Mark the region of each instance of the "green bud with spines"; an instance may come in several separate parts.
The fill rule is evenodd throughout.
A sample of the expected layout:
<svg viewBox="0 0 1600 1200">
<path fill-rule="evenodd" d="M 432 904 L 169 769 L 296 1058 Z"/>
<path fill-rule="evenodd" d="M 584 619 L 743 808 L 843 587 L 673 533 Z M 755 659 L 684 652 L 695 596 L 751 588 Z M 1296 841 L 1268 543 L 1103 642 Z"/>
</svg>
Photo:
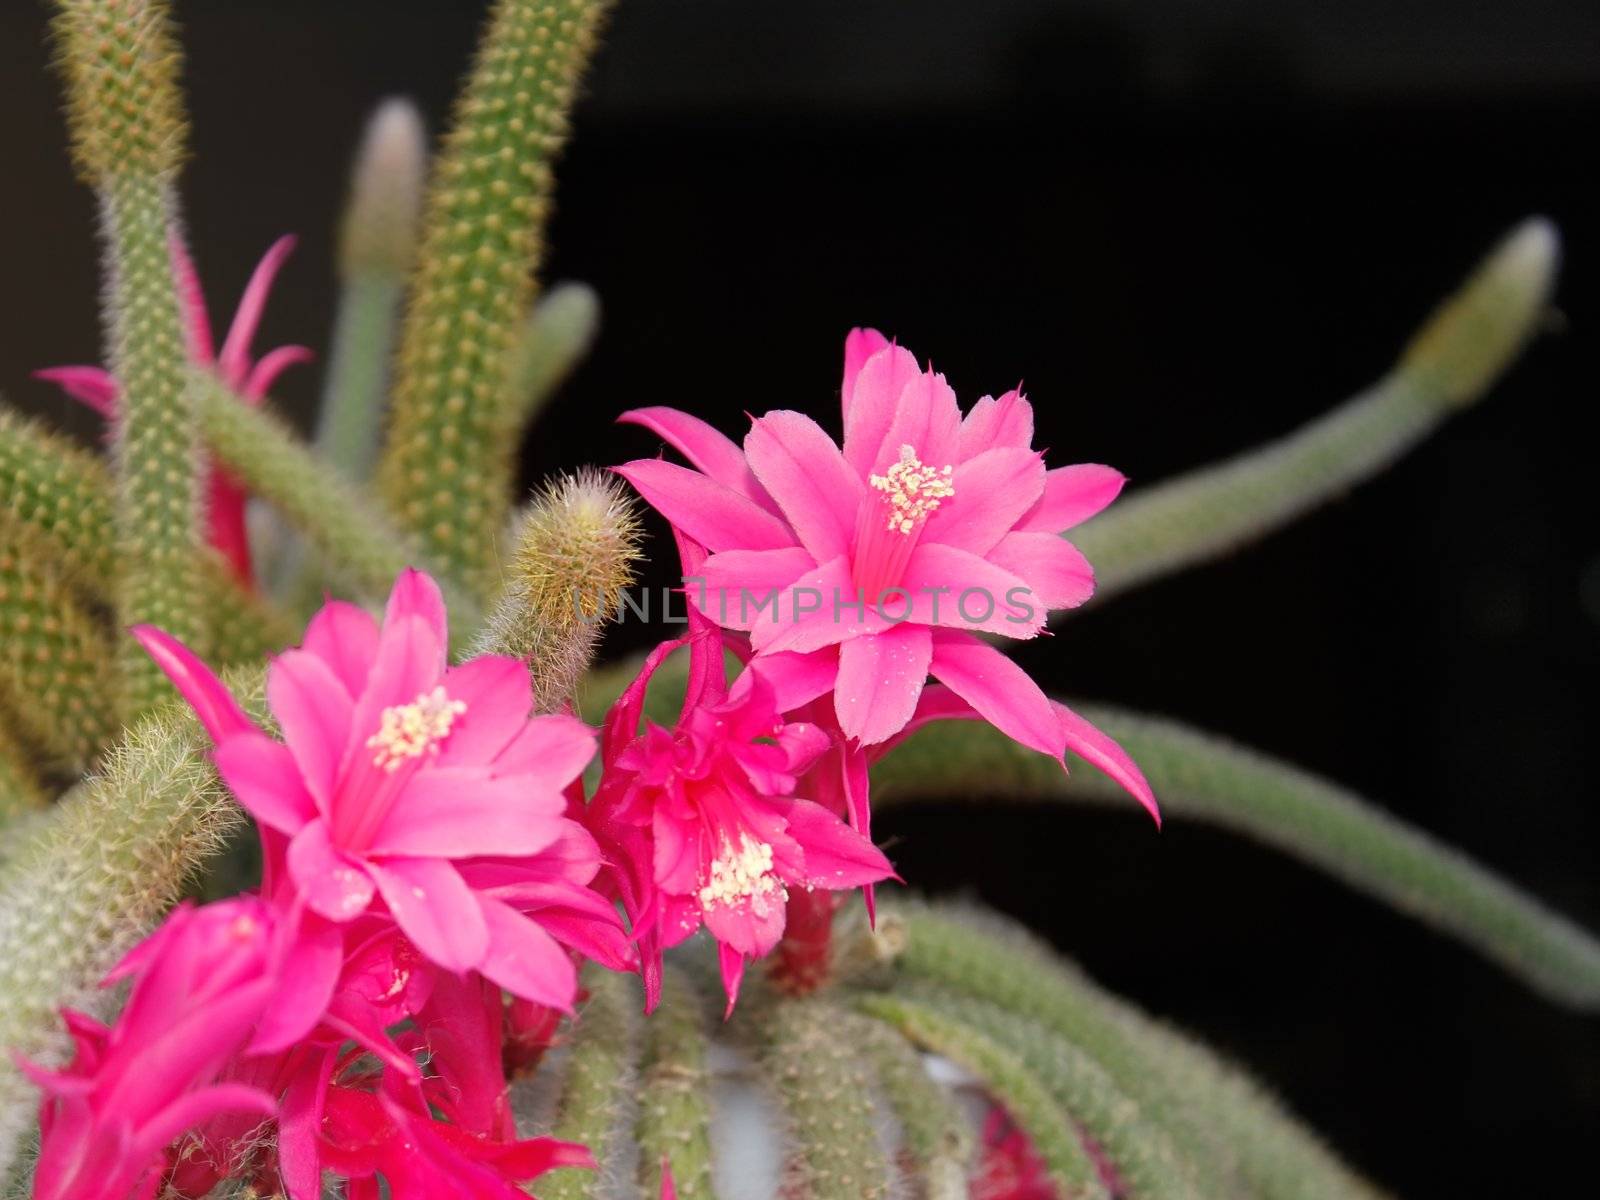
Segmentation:
<svg viewBox="0 0 1600 1200">
<path fill-rule="evenodd" d="M 379 476 L 384 495 L 407 529 L 422 537 L 432 557 L 486 592 L 493 586 L 497 541 L 509 499 L 494 464 L 501 456 L 501 414 L 511 348 L 532 302 L 552 184 L 552 162 L 565 141 L 578 80 L 591 55 L 610 0 L 496 0 L 438 160 L 427 204 L 422 248 L 402 330 L 392 421 Z"/>
</svg>

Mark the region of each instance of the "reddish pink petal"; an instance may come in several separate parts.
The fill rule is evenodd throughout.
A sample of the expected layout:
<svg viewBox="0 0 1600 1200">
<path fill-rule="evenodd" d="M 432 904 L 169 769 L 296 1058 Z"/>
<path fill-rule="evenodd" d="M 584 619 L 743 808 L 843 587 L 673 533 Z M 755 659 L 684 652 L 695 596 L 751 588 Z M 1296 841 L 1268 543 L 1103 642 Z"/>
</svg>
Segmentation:
<svg viewBox="0 0 1600 1200">
<path fill-rule="evenodd" d="M 818 562 L 850 551 L 862 492 L 862 479 L 846 463 L 836 444 L 813 420 L 799 413 L 779 409 L 756 420 L 744 442 L 746 457 L 758 480 L 775 500 L 802 543 Z"/>
<path fill-rule="evenodd" d="M 228 737 L 219 744 L 213 757 L 221 778 L 242 806 L 263 824 L 292 836 L 318 815 L 318 810 L 288 747 L 252 729 Z"/>
<path fill-rule="evenodd" d="M 677 1194 L 670 1163 L 664 1155 L 661 1160 L 660 1200 L 677 1200 Z"/>
<path fill-rule="evenodd" d="M 840 647 L 834 702 L 842 732 L 868 746 L 897 734 L 911 718 L 929 671 L 932 654 L 932 633 L 926 626 L 906 624 L 844 641 Z"/>
<path fill-rule="evenodd" d="M 287 863 L 290 874 L 311 909 L 333 921 L 342 922 L 350 920 L 366 910 L 373 896 L 374 883 L 365 864 L 359 863 L 332 845 L 326 821 L 319 819 L 307 824 L 295 835 L 288 850 Z"/>
<path fill-rule="evenodd" d="M 987 721 L 1020 744 L 1059 760 L 1065 752 L 1065 734 L 1051 704 L 1031 677 L 1001 651 L 969 634 L 942 633 L 935 638 L 931 673 L 969 704 Z"/>
<path fill-rule="evenodd" d="M 488 777 L 481 768 L 424 767 L 406 784 L 369 841 L 370 854 L 458 858 L 486 855 L 536 855 L 558 837 L 566 802 L 560 790 L 541 787 L 539 781 L 523 776 Z"/>
<path fill-rule="evenodd" d="M 1112 468 L 1096 464 L 1077 464 L 1050 470 L 1047 474 L 1044 494 L 1037 505 L 1017 525 L 1021 530 L 1060 533 L 1072 528 L 1098 513 L 1116 499 L 1126 481 L 1124 476 Z"/>
<path fill-rule="evenodd" d="M 1006 393 L 997 400 L 988 396 L 982 397 L 964 417 L 960 432 L 958 457 L 964 462 L 993 447 L 1012 447 L 1026 450 L 1031 447 L 1034 433 L 1034 418 L 1031 404 L 1016 389 Z"/>
<path fill-rule="evenodd" d="M 169 230 L 168 249 L 176 288 L 183 311 L 189 356 L 193 362 L 202 365 L 211 365 L 215 359 L 211 325 L 197 270 L 181 231 L 175 228 Z"/>
<path fill-rule="evenodd" d="M 467 705 L 453 723 L 448 737 L 441 747 L 437 761 L 440 766 L 488 765 L 523 730 L 532 707 L 532 696 L 527 665 L 514 658 L 485 655 L 446 670 L 442 681 L 450 697 Z"/>
<path fill-rule="evenodd" d="M 1026 580 L 978 555 L 941 544 L 924 542 L 914 550 L 903 575 L 902 585 L 913 597 L 912 618 L 917 622 L 970 631 L 983 631 L 1021 639 L 1033 637 L 1045 626 L 1046 612 L 1036 601 Z"/>
<path fill-rule="evenodd" d="M 154 1156 L 184 1132 L 201 1124 L 219 1112 L 238 1111 L 258 1113 L 264 1118 L 274 1115 L 277 1107 L 274 1098 L 262 1090 L 241 1084 L 221 1083 L 185 1094 L 140 1125 L 132 1142 L 133 1152 L 142 1158 Z"/>
<path fill-rule="evenodd" d="M 942 503 L 929 519 L 923 538 L 981 555 L 986 554 L 1042 496 L 1046 474 L 1041 457 L 1026 448 L 998 447 L 983 451 L 955 468 L 953 475 L 954 496 Z"/>
<path fill-rule="evenodd" d="M 296 345 L 287 345 L 268 352 L 251 368 L 239 388 L 239 395 L 244 399 L 258 401 L 265 397 L 281 374 L 292 366 L 306 364 L 315 361 L 315 353 L 307 347 Z"/>
<path fill-rule="evenodd" d="M 856 606 L 857 590 L 851 576 L 849 558 L 842 556 L 821 565 L 797 580 L 780 595 L 780 621 L 774 624 L 762 623 L 751 630 L 751 645 L 761 655 L 787 651 L 809 653 L 863 634 L 878 632 L 893 625 L 869 605 Z"/>
<path fill-rule="evenodd" d="M 253 567 L 245 515 L 247 497 L 241 486 L 230 476 L 214 466 L 208 473 L 208 491 L 206 516 L 208 540 L 227 562 L 235 577 L 247 587 L 253 587 Z"/>
<path fill-rule="evenodd" d="M 392 858 L 368 864 L 377 886 L 400 928 L 424 956 L 445 969 L 460 972 L 477 967 L 487 950 L 490 936 L 476 898 L 449 862 L 430 858 Z"/>
<path fill-rule="evenodd" d="M 148 625 L 137 625 L 129 631 L 167 676 L 191 707 L 213 742 L 218 744 L 234 734 L 255 728 L 228 690 L 211 670 L 181 642 L 164 631 Z"/>
<path fill-rule="evenodd" d="M 592 729 L 576 718 L 565 714 L 550 714 L 533 718 L 492 764 L 496 774 L 515 775 L 529 779 L 533 786 L 558 793 L 579 776 L 595 754 L 595 735 Z"/>
<path fill-rule="evenodd" d="M 698 418 L 669 407 L 647 407 L 628 411 L 618 418 L 619 422 L 640 425 L 657 434 L 681 453 L 691 464 L 716 482 L 743 495 L 765 509 L 775 512 L 775 507 L 752 473 L 740 447 L 724 435 Z"/>
<path fill-rule="evenodd" d="M 82 403 L 108 420 L 115 420 L 118 410 L 119 388 L 115 378 L 101 368 L 90 366 L 63 366 L 36 370 L 32 374 L 33 378 L 57 385 L 70 397 Z"/>
<path fill-rule="evenodd" d="M 724 1014 L 724 1020 L 731 1016 L 737 1001 L 746 965 L 745 956 L 736 949 L 724 943 L 719 942 L 718 949 L 720 973 L 727 1001 Z"/>
<path fill-rule="evenodd" d="M 865 837 L 819 805 L 806 800 L 795 800 L 785 811 L 789 835 L 799 843 L 804 853 L 805 878 L 803 884 L 833 890 L 850 888 L 894 877 L 892 866 L 882 852 Z"/>
<path fill-rule="evenodd" d="M 705 927 L 719 942 L 747 957 L 760 957 L 770 952 L 782 937 L 786 919 L 785 903 L 781 893 L 755 899 L 747 897 L 724 903 L 716 903 L 702 908 Z"/>
<path fill-rule="evenodd" d="M 885 344 L 862 364 L 843 397 L 843 455 L 850 466 L 862 480 L 878 469 L 885 436 L 893 422 L 900 398 L 906 387 L 920 376 L 920 370 L 913 355 L 902 347 Z M 847 342 L 847 356 L 851 353 Z"/>
<path fill-rule="evenodd" d="M 339 1047 L 332 1048 L 315 1052 L 294 1076 L 284 1094 L 278 1124 L 277 1148 L 281 1180 L 291 1200 L 321 1200 L 321 1159 L 319 1144 L 326 1094 L 339 1053 Z"/>
<path fill-rule="evenodd" d="M 839 667 L 838 649 L 829 647 L 806 654 L 785 652 L 763 655 L 752 661 L 752 667 L 773 689 L 775 707 L 781 712 L 791 712 L 835 689 Z"/>
<path fill-rule="evenodd" d="M 632 484 L 646 501 L 686 535 L 713 552 L 732 549 L 776 549 L 794 545 L 796 539 L 781 520 L 740 493 L 694 471 L 659 460 L 637 460 L 614 469 Z"/>
<path fill-rule="evenodd" d="M 312 618 L 306 630 L 301 649 L 322 659 L 341 682 L 352 699 L 359 698 L 365 688 L 367 677 L 377 653 L 379 634 L 377 622 L 362 608 L 343 601 L 329 600 Z"/>
<path fill-rule="evenodd" d="M 442 592 L 434 579 L 426 573 L 415 568 L 406 568 L 397 577 L 386 605 L 384 616 L 384 627 L 411 617 L 422 621 L 433 635 L 439 649 L 439 673 L 444 669 L 444 647 L 448 645 L 448 620 Z"/>
<path fill-rule="evenodd" d="M 709 556 L 685 585 L 688 597 L 701 612 L 723 627 L 749 631 L 762 624 L 775 625 L 794 608 L 789 592 L 798 579 L 817 568 L 817 559 L 804 547 L 793 546 L 780 549 L 758 550 L 728 550 Z"/>
<path fill-rule="evenodd" d="M 278 987 L 262 1015 L 246 1054 L 274 1054 L 286 1050 L 308 1034 L 327 1010 L 344 963 L 344 940 L 342 927 L 312 915 L 302 916 L 294 941 L 278 970 Z"/>
<path fill-rule="evenodd" d="M 353 703 L 347 690 L 322 658 L 305 650 L 289 650 L 278 656 L 269 667 L 266 688 L 268 702 L 283 731 L 284 737 L 308 788 L 323 812 L 330 812 L 340 764 L 350 740 Z"/>
<path fill-rule="evenodd" d="M 1077 548 L 1058 534 L 1039 532 L 1014 532 L 1006 535 L 987 555 L 990 562 L 1023 578 L 1034 592 L 1032 600 L 1046 610 L 1052 610 L 1077 607 L 1089 599 L 1094 591 L 1095 579 L 1092 567 Z"/>
<path fill-rule="evenodd" d="M 865 363 L 878 352 L 890 346 L 889 340 L 877 330 L 858 326 L 849 332 L 845 340 L 841 395 L 842 409 L 847 414 L 852 406 L 857 380 Z"/>
<path fill-rule="evenodd" d="M 231 386 L 238 388 L 247 374 L 250 349 L 275 277 L 284 262 L 296 245 L 296 237 L 287 235 L 274 242 L 258 264 L 247 283 L 224 343 L 217 357 L 218 370 Z"/>
<path fill-rule="evenodd" d="M 959 450 L 961 417 L 956 396 L 942 375 L 930 370 L 917 376 L 907 383 L 897 402 L 894 419 L 888 428 L 871 467 L 872 472 L 881 472 L 898 458 L 901 446 L 910 445 L 919 459 L 928 466 L 936 468 L 955 464 Z"/>
<path fill-rule="evenodd" d="M 488 979 L 518 997 L 570 1013 L 577 988 L 576 970 L 566 951 L 538 924 L 501 901 L 479 895 L 478 900 L 488 932 L 488 949 L 477 968 Z"/>
<path fill-rule="evenodd" d="M 1156 799 L 1142 772 L 1127 753 L 1109 736 L 1063 704 L 1056 702 L 1054 708 L 1061 725 L 1068 749 L 1105 774 L 1141 803 L 1160 826 L 1161 817 Z"/>
</svg>

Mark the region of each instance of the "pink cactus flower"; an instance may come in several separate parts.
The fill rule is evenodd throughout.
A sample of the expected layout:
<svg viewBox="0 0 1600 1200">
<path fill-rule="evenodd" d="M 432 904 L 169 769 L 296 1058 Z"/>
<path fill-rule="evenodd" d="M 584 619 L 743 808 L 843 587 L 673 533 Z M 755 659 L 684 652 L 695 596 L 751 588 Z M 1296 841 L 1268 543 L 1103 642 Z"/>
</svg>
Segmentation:
<svg viewBox="0 0 1600 1200">
<path fill-rule="evenodd" d="M 601 843 L 640 946 L 649 1010 L 659 998 L 661 953 L 705 925 L 718 942 L 723 980 L 731 1012 L 746 963 L 771 951 L 783 934 L 789 888 L 844 890 L 893 876 L 889 862 L 871 843 L 817 803 L 796 796 L 797 779 L 826 748 L 827 737 L 813 726 L 781 719 L 770 686 L 756 673 L 745 671 L 731 691 L 726 683 L 720 634 L 698 621 L 689 637 L 659 646 L 608 716 L 603 739 L 604 775 L 585 817 Z M 649 724 L 640 732 L 644 695 L 652 676 L 670 652 L 688 643 L 691 682 L 675 729 Z"/>
<path fill-rule="evenodd" d="M 249 355 L 274 279 L 297 242 L 293 236 L 282 237 L 271 246 L 249 279 L 220 352 L 215 351 L 212 331 L 196 269 L 180 235 L 169 238 L 169 249 L 185 322 L 190 359 L 197 365 L 212 368 L 227 386 L 246 401 L 259 404 L 284 370 L 314 358 L 309 348 L 293 345 L 276 348 L 253 361 Z M 217 466 L 209 468 L 206 487 L 209 540 L 229 563 L 237 577 L 248 585 L 253 579 L 245 517 L 246 493 L 237 479 Z M 40 369 L 33 376 L 52 383 L 111 422 L 117 419 L 119 384 L 107 371 L 93 366 L 66 366 Z"/>
<path fill-rule="evenodd" d="M 128 1001 L 110 1029 L 80 1013 L 62 1012 L 77 1049 L 67 1068 L 51 1073 L 19 1059 L 19 1064 L 44 1093 L 40 1112 L 41 1144 L 33 1194 L 36 1200 L 150 1200 L 169 1167 L 168 1146 L 185 1130 L 223 1112 L 241 1112 L 252 1125 L 276 1111 L 272 1095 L 238 1082 L 216 1082 L 227 1063 L 251 1041 L 259 1020 L 277 990 L 280 976 L 273 913 L 257 898 L 239 898 L 197 908 L 182 906 L 108 975 L 106 985 L 132 979 Z"/>
<path fill-rule="evenodd" d="M 1033 409 L 1018 391 L 980 400 L 964 417 L 942 375 L 919 369 L 912 355 L 874 331 L 857 329 L 846 340 L 843 385 L 843 448 L 806 415 L 780 410 L 754 420 L 742 449 L 695 417 L 666 407 L 635 410 L 621 419 L 650 428 L 689 459 L 695 470 L 658 460 L 637 460 L 617 469 L 671 522 L 680 540 L 710 552 L 685 557 L 690 602 L 718 625 L 748 632 L 751 648 L 786 712 L 830 693 L 840 731 L 863 746 L 886 743 L 912 722 L 930 674 L 984 719 L 1023 745 L 1060 759 L 1090 734 L 1095 755 L 1115 754 L 1127 776 L 1138 773 L 1119 748 L 1076 716 L 1064 717 L 1023 670 L 979 634 L 1023 640 L 1043 632 L 1048 611 L 1080 605 L 1093 593 L 1093 570 L 1062 534 L 1110 504 L 1125 482 L 1117 471 L 1090 463 L 1048 470 L 1033 448 Z"/>
<path fill-rule="evenodd" d="M 268 672 L 267 699 L 285 738 L 279 743 L 252 725 L 215 675 L 174 638 L 146 626 L 133 631 L 196 711 L 215 742 L 216 767 L 231 791 L 272 837 L 286 841 L 281 871 L 268 858 L 267 898 L 292 909 L 303 905 L 314 928 L 337 927 L 373 911 L 387 916 L 426 959 L 450 972 L 477 971 L 519 997 L 566 1009 L 577 985 L 574 964 L 552 931 L 620 961 L 624 957 L 618 920 L 585 886 L 599 868 L 598 850 L 590 836 L 567 817 L 564 791 L 594 755 L 593 732 L 573 716 L 532 716 L 528 669 L 515 659 L 485 656 L 448 668 L 446 616 L 439 589 L 429 576 L 409 569 L 396 582 L 381 626 L 358 607 L 331 601 L 312 619 L 302 646 L 277 656 Z M 284 1031 L 306 1028 L 328 1002 L 341 961 L 337 951 L 304 970 L 281 1022 Z"/>
</svg>

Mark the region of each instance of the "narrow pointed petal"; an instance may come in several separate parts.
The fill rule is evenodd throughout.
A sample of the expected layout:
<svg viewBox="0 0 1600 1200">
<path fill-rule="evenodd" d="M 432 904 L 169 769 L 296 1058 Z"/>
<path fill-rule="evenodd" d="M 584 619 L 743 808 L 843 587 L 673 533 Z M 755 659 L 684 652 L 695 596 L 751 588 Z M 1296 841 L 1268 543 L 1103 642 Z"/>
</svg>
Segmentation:
<svg viewBox="0 0 1600 1200">
<path fill-rule="evenodd" d="M 292 836 L 318 815 L 318 808 L 288 747 L 252 728 L 223 739 L 212 757 L 224 782 L 241 805 L 262 824 Z"/>
<path fill-rule="evenodd" d="M 289 650 L 278 656 L 268 669 L 267 700 L 283 731 L 284 738 L 306 784 L 323 812 L 329 812 L 339 769 L 349 741 L 354 705 L 346 689 L 321 657 L 303 650 Z"/>
<path fill-rule="evenodd" d="M 695 471 L 660 460 L 636 460 L 614 469 L 675 527 L 712 552 L 733 549 L 778 549 L 796 544 L 785 523 L 747 497 Z"/>
<path fill-rule="evenodd" d="M 869 470 L 880 473 L 899 455 L 901 445 L 910 445 L 923 462 L 936 468 L 954 464 L 958 455 L 961 418 L 958 401 L 953 390 L 942 375 L 930 370 L 920 374 L 907 383 L 898 400 L 894 416 Z"/>
<path fill-rule="evenodd" d="M 915 621 L 972 632 L 983 631 L 1020 639 L 1031 638 L 1043 629 L 1047 614 L 1041 605 L 1028 602 L 1032 590 L 1025 579 L 977 555 L 942 544 L 924 542 L 911 553 L 901 584 L 913 597 L 912 617 Z"/>
<path fill-rule="evenodd" d="M 669 407 L 646 407 L 625 412 L 617 421 L 641 426 L 655 433 L 681 453 L 692 465 L 719 484 L 743 495 L 768 511 L 775 511 L 775 506 L 750 469 L 742 449 L 730 439 L 699 418 Z"/>
<path fill-rule="evenodd" d="M 894 869 L 882 852 L 865 837 L 819 805 L 806 800 L 795 800 L 785 812 L 789 834 L 801 845 L 804 855 L 805 883 L 811 886 L 837 890 L 874 883 L 894 876 Z"/>
<path fill-rule="evenodd" d="M 228 1111 L 257 1113 L 265 1120 L 275 1114 L 277 1107 L 274 1098 L 260 1089 L 237 1083 L 221 1083 L 184 1094 L 140 1126 L 132 1144 L 133 1152 L 142 1158 L 155 1155 L 185 1131 L 199 1125 L 218 1113 Z"/>
<path fill-rule="evenodd" d="M 857 327 L 849 332 L 845 340 L 841 392 L 842 411 L 847 415 L 852 407 L 857 380 L 867 361 L 880 351 L 890 346 L 889 340 L 875 328 Z"/>
<path fill-rule="evenodd" d="M 342 927 L 309 914 L 303 917 L 295 939 L 278 973 L 279 984 L 257 1027 L 246 1054 L 274 1054 L 284 1051 L 306 1036 L 326 1012 L 338 981 L 344 961 Z"/>
<path fill-rule="evenodd" d="M 349 921 L 367 909 L 373 895 L 374 883 L 365 867 L 332 845 L 326 822 L 319 819 L 304 826 L 294 837 L 289 846 L 287 861 L 290 874 L 313 911 L 335 922 Z"/>
<path fill-rule="evenodd" d="M 775 707 L 781 712 L 791 712 L 835 689 L 839 666 L 839 651 L 835 648 L 829 647 L 806 654 L 785 652 L 763 655 L 753 661 L 751 668 L 767 681 L 773 690 Z"/>
<path fill-rule="evenodd" d="M 321 1200 L 321 1157 L 318 1145 L 326 1093 L 339 1052 L 338 1046 L 313 1052 L 313 1056 L 292 1079 L 283 1097 L 278 1122 L 277 1148 L 281 1179 L 290 1200 Z"/>
<path fill-rule="evenodd" d="M 969 634 L 944 633 L 936 638 L 930 673 L 970 704 L 983 718 L 1017 742 L 1059 760 L 1065 751 L 1065 732 L 1051 704 L 1026 672 L 998 649 Z"/>
<path fill-rule="evenodd" d="M 1060 533 L 1072 528 L 1100 512 L 1116 499 L 1127 479 L 1113 468 L 1097 464 L 1076 464 L 1051 470 L 1047 473 L 1044 495 L 1018 525 L 1021 530 Z"/>
<path fill-rule="evenodd" d="M 1027 582 L 1037 601 L 1046 610 L 1073 608 L 1085 603 L 1093 595 L 1095 580 L 1093 569 L 1078 548 L 1058 534 L 1039 532 L 1013 532 L 1005 536 L 986 556 L 992 563 L 1021 577 Z"/>
<path fill-rule="evenodd" d="M 193 709 L 202 726 L 216 744 L 235 734 L 255 728 L 236 700 L 215 674 L 181 642 L 164 631 L 149 625 L 137 625 L 129 631 L 166 675 Z"/>
<path fill-rule="evenodd" d="M 842 732 L 868 746 L 893 736 L 911 719 L 929 671 L 933 647 L 932 631 L 924 625 L 901 624 L 878 633 L 855 638 L 840 644 L 834 703 Z"/>
<path fill-rule="evenodd" d="M 367 611 L 353 604 L 331 599 L 311 618 L 300 649 L 322 658 L 343 685 L 352 699 L 360 698 L 378 649 L 379 625 Z"/>
<path fill-rule="evenodd" d="M 211 325 L 201 284 L 194 260 L 180 231 L 175 228 L 169 232 L 168 247 L 176 289 L 183 309 L 184 326 L 190 358 L 197 364 L 210 365 L 214 362 L 215 352 Z"/>
<path fill-rule="evenodd" d="M 442 593 L 436 581 L 428 574 L 413 567 L 404 569 L 397 578 L 386 604 L 384 616 L 384 626 L 409 618 L 420 619 L 434 636 L 439 648 L 439 671 L 444 670 L 443 649 L 448 643 L 448 618 Z"/>
<path fill-rule="evenodd" d="M 1046 473 L 1041 457 L 1025 447 L 996 447 L 982 452 L 955 467 L 952 478 L 955 495 L 930 517 L 924 538 L 983 556 L 1000 541 L 1043 495 Z"/>
<path fill-rule="evenodd" d="M 1153 791 L 1138 766 L 1116 741 L 1068 707 L 1057 702 L 1054 707 L 1063 731 L 1067 749 L 1101 771 L 1141 803 L 1160 827 L 1162 817 Z"/>
<path fill-rule="evenodd" d="M 571 1012 L 577 986 L 576 970 L 568 954 L 548 932 L 508 905 L 491 897 L 479 896 L 478 900 L 488 932 L 488 949 L 477 968 L 485 977 L 514 995 L 567 1013 Z"/>
<path fill-rule="evenodd" d="M 287 345 L 275 349 L 262 356 L 254 365 L 239 386 L 238 394 L 246 400 L 259 401 L 265 397 L 282 373 L 293 366 L 307 364 L 315 361 L 316 355 L 310 348 L 299 345 Z"/>
<path fill-rule="evenodd" d="M 400 928 L 424 956 L 447 970 L 459 972 L 477 967 L 489 946 L 489 933 L 476 898 L 449 862 L 427 858 L 392 858 L 368 864 L 379 890 Z"/>
<path fill-rule="evenodd" d="M 980 399 L 963 419 L 960 431 L 958 461 L 965 461 L 993 447 L 1013 447 L 1026 450 L 1032 446 L 1034 431 L 1034 416 L 1031 404 L 1016 389 L 1006 393 L 997 400 L 987 396 Z"/>
<path fill-rule="evenodd" d="M 833 440 L 808 416 L 780 409 L 755 420 L 745 440 L 745 454 L 756 477 L 775 500 L 802 543 L 818 562 L 850 551 L 863 487 L 859 474 L 851 470 Z"/>
<path fill-rule="evenodd" d="M 863 363 L 843 398 L 843 454 L 850 467 L 863 479 L 878 468 L 885 436 L 894 420 L 898 403 L 903 392 L 921 373 L 914 356 L 902 347 L 886 344 Z"/>
<path fill-rule="evenodd" d="M 70 397 L 90 408 L 108 421 L 116 418 L 118 410 L 119 388 L 115 378 L 99 367 L 74 365 L 39 369 L 31 373 L 33 378 L 58 386 Z"/>
<path fill-rule="evenodd" d="M 727 1001 L 724 1013 L 725 1020 L 731 1016 L 737 1002 L 746 965 L 746 957 L 737 950 L 724 943 L 718 943 L 719 969 Z"/>
<path fill-rule="evenodd" d="M 805 547 L 792 546 L 779 549 L 757 550 L 728 550 L 709 556 L 686 586 L 689 598 L 700 611 L 723 627 L 749 631 L 761 624 L 774 625 L 794 607 L 789 593 L 797 580 L 816 569 L 818 561 Z"/>
<path fill-rule="evenodd" d="M 292 234 L 280 238 L 270 247 L 253 272 L 242 295 L 232 323 L 217 358 L 217 368 L 233 387 L 237 387 L 247 374 L 250 349 L 276 275 L 298 241 Z"/>
</svg>

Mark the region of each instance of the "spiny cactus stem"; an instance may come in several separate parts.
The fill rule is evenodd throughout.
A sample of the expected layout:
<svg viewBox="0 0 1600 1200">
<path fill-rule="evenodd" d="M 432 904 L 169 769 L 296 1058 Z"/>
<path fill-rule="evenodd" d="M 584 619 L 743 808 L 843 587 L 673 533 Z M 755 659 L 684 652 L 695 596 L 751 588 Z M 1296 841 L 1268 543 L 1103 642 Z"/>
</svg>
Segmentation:
<svg viewBox="0 0 1600 1200">
<path fill-rule="evenodd" d="M 784 933 L 770 960 L 767 974 L 773 986 L 786 994 L 798 996 L 815 992 L 827 983 L 832 973 L 832 945 L 834 918 L 837 902 L 835 893 L 822 888 L 791 890 L 786 908 L 786 921 Z"/>
</svg>

